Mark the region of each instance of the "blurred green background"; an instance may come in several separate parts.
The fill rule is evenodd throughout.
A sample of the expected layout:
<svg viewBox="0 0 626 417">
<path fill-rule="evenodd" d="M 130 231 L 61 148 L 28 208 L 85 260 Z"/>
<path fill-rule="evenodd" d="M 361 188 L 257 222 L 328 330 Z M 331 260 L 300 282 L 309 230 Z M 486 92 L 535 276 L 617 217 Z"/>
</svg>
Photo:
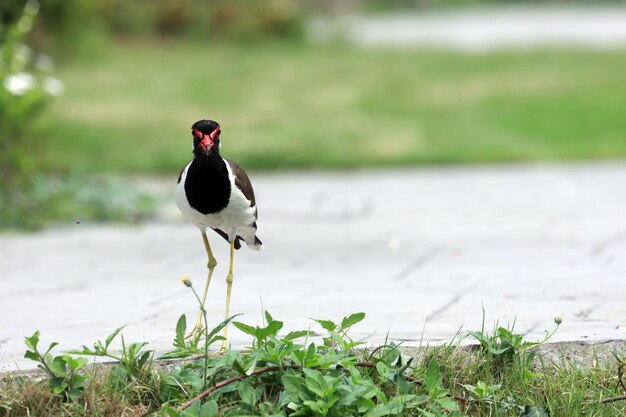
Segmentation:
<svg viewBox="0 0 626 417">
<path fill-rule="evenodd" d="M 189 126 L 202 117 L 218 120 L 223 128 L 223 152 L 247 169 L 341 168 L 452 163 L 478 163 L 532 160 L 570 160 L 623 158 L 626 154 L 626 50 L 555 49 L 503 50 L 475 54 L 425 48 L 399 49 L 357 47 L 338 38 L 324 43 L 308 41 L 307 22 L 311 16 L 330 18 L 339 14 L 367 14 L 430 11 L 472 5 L 542 4 L 547 2 L 378 0 L 337 2 L 325 1 L 263 0 L 143 0 L 130 2 L 121 0 L 2 0 L 1 18 L 0 109 L 0 227 L 35 227 L 61 219 L 135 220 L 148 216 L 153 206 L 142 192 L 130 191 L 125 178 L 138 175 L 165 175 L 175 178 L 180 168 L 191 158 Z M 563 5 L 595 4 L 599 2 L 559 2 Z"/>
</svg>

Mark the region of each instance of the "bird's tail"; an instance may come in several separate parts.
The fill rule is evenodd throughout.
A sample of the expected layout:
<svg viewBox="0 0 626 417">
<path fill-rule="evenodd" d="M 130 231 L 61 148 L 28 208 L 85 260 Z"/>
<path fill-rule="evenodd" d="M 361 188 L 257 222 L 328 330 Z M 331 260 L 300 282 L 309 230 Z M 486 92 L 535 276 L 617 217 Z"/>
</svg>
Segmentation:
<svg viewBox="0 0 626 417">
<path fill-rule="evenodd" d="M 247 242 L 249 248 L 255 250 L 261 250 L 263 249 L 263 245 L 259 238 L 255 235 L 254 238 L 254 242 L 251 244 Z"/>
</svg>

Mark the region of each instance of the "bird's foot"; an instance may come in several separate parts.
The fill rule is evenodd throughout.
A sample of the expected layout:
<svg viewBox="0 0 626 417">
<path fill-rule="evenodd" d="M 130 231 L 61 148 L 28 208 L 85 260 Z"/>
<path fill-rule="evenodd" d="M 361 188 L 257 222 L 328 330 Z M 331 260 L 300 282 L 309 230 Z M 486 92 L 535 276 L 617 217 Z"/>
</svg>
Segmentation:
<svg viewBox="0 0 626 417">
<path fill-rule="evenodd" d="M 215 353 L 219 355 L 224 355 L 226 352 L 227 351 L 226 340 L 223 340 L 220 349 Z"/>
<path fill-rule="evenodd" d="M 201 323 L 197 323 L 190 333 L 188 333 L 185 337 L 186 340 L 195 338 L 196 337 L 203 333 L 204 329 Z"/>
</svg>

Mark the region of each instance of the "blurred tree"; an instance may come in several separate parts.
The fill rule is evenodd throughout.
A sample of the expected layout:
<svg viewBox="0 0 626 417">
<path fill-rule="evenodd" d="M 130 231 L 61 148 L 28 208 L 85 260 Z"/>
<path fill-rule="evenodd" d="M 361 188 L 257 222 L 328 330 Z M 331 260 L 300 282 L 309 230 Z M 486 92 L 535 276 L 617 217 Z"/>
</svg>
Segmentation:
<svg viewBox="0 0 626 417">
<path fill-rule="evenodd" d="M 8 218 L 16 218 L 15 213 L 27 212 L 32 201 L 25 197 L 26 191 L 31 185 L 31 180 L 34 170 L 32 155 L 41 144 L 34 136 L 38 118 L 45 108 L 49 96 L 62 93 L 63 86 L 60 81 L 47 75 L 51 67 L 49 56 L 34 54 L 31 49 L 22 43 L 23 39 L 32 28 L 40 6 L 35 0 L 30 0 L 24 5 L 19 18 L 7 20 L 0 28 L 0 211 L 0 225 Z"/>
<path fill-rule="evenodd" d="M 270 38 L 296 38 L 302 36 L 302 21 L 301 10 L 294 0 L 239 0 L 235 1 L 223 0 L 216 0 L 212 8 L 210 26 L 212 32 L 223 36 L 246 40 L 255 39 L 259 37 Z"/>
<path fill-rule="evenodd" d="M 58 53 L 74 49 L 90 41 L 94 36 L 100 32 L 99 24 L 97 1 L 85 0 L 45 0 L 37 2 L 39 9 L 38 18 L 33 28 L 27 34 L 29 43 L 40 50 L 52 50 Z M 3 0 L 0 9 L 0 15 L 3 26 L 8 27 L 15 25 L 22 16 L 22 12 L 32 0 Z"/>
<path fill-rule="evenodd" d="M 29 168 L 28 151 L 25 146 L 25 141 L 30 130 L 34 125 L 34 121 L 45 105 L 45 96 L 41 85 L 37 83 L 37 78 L 31 71 L 32 51 L 22 43 L 22 39 L 31 28 L 38 10 L 38 3 L 30 2 L 24 8 L 20 18 L 10 25 L 3 24 L 0 33 L 0 80 L 2 84 L 0 91 L 0 166 L 2 182 L 2 190 L 6 199 L 8 194 L 20 184 Z"/>
<path fill-rule="evenodd" d="M 207 36 L 250 40 L 269 38 L 297 37 L 301 35 L 302 10 L 297 0 L 216 0 L 207 2 L 203 0 L 43 0 L 41 4 L 40 17 L 34 29 L 29 35 L 29 40 L 38 47 L 60 53 L 80 47 L 89 48 L 92 41 L 105 33 L 115 36 L 153 36 Z M 15 24 L 28 0 L 3 0 L 0 9 L 0 18 L 4 26 Z"/>
</svg>

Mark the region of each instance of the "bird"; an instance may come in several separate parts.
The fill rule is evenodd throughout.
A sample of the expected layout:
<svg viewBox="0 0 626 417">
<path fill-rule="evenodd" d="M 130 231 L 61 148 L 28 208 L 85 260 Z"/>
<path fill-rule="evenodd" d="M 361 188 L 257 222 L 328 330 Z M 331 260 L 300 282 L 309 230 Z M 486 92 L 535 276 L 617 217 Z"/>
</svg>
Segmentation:
<svg viewBox="0 0 626 417">
<path fill-rule="evenodd" d="M 230 257 L 228 273 L 226 279 L 227 287 L 225 311 L 225 320 L 229 318 L 229 313 L 233 276 L 234 251 L 241 247 L 242 240 L 252 250 L 262 250 L 263 244 L 257 236 L 257 223 L 258 212 L 253 187 L 247 174 L 238 164 L 221 156 L 221 127 L 216 121 L 203 119 L 196 122 L 191 126 L 193 153 L 193 159 L 183 167 L 178 178 L 175 195 L 178 208 L 188 220 L 200 230 L 208 258 L 208 273 L 201 302 L 200 312 L 195 327 L 186 337 L 190 338 L 202 333 L 202 316 L 210 282 L 217 263 L 211 249 L 206 231 L 210 228 L 230 244 Z M 220 351 L 224 353 L 226 346 L 228 323 L 224 328 L 224 337 Z"/>
</svg>

